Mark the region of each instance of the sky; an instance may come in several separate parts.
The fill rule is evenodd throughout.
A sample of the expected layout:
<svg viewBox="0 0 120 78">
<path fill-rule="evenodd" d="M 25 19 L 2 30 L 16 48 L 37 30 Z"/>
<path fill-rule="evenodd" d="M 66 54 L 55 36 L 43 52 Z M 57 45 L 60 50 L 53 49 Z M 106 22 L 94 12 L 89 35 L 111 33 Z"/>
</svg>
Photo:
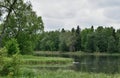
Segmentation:
<svg viewBox="0 0 120 78">
<path fill-rule="evenodd" d="M 93 25 L 95 28 L 99 26 L 111 27 L 112 26 L 117 29 L 120 28 L 120 24 L 119 26 L 120 20 L 120 0 L 30 0 L 32 4 L 34 12 L 35 10 L 37 14 L 37 15 L 42 17 L 44 23 L 45 29 L 46 31 L 57 30 L 64 28 L 67 30 L 69 30 L 74 27 L 75 28 L 79 25 L 81 29 L 88 28 L 89 28 Z"/>
</svg>

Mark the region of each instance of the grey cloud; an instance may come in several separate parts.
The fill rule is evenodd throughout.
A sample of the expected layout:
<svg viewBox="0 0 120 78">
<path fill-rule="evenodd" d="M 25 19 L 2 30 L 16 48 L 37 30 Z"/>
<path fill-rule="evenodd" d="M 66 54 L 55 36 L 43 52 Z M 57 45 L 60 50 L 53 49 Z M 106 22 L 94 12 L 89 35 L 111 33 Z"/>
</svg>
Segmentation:
<svg viewBox="0 0 120 78">
<path fill-rule="evenodd" d="M 89 2 L 89 4 L 90 2 L 92 6 L 97 6 L 93 8 L 102 8 L 109 7 L 120 6 L 120 0 L 88 0 Z"/>
<path fill-rule="evenodd" d="M 63 27 L 64 25 L 64 24 L 63 20 L 59 21 L 61 20 L 52 19 L 48 18 L 46 19 L 43 18 L 43 19 L 45 23 L 45 30 L 48 30 L 46 31 L 51 30 L 57 30 L 65 27 Z"/>
<path fill-rule="evenodd" d="M 75 1 L 69 2 L 71 1 L 67 2 L 66 3 L 65 0 L 64 0 L 65 1 L 63 2 L 58 2 L 60 3 L 57 2 L 52 5 L 46 8 L 48 9 L 44 10 L 43 16 L 47 17 L 48 18 L 60 18 L 58 19 L 62 18 L 60 19 L 68 18 L 75 17 L 76 13 L 76 12 L 78 9 L 79 8 L 75 5 L 76 3 L 77 2 L 73 3 L 71 3 Z M 44 9 L 45 9 L 45 8 L 44 7 Z"/>
<path fill-rule="evenodd" d="M 67 10 L 63 12 L 62 9 L 58 11 L 54 11 L 47 13 L 48 12 L 44 12 L 43 16 L 45 16 L 45 18 L 49 18 L 54 19 L 52 18 L 57 19 L 66 19 L 67 18 L 68 19 L 76 16 L 76 13 L 71 13 L 73 12 L 67 11 Z"/>
<path fill-rule="evenodd" d="M 37 15 L 42 16 L 45 24 L 45 30 L 55 30 L 60 28 L 71 29 L 73 27 L 75 27 L 80 24 L 81 28 L 90 27 L 92 25 L 94 25 L 96 27 L 99 25 L 104 25 L 106 26 L 111 25 L 113 26 L 117 28 L 117 26 L 118 26 L 119 22 L 115 22 L 120 20 L 119 17 L 120 17 L 119 12 L 120 8 L 120 0 L 29 0 L 32 2 L 33 8 L 37 13 Z M 116 27 L 113 25 L 117 25 Z"/>
<path fill-rule="evenodd" d="M 115 20 L 120 22 L 120 7 L 112 7 L 114 8 L 109 8 L 105 10 L 107 11 L 104 11 L 104 15 L 109 19 Z"/>
</svg>

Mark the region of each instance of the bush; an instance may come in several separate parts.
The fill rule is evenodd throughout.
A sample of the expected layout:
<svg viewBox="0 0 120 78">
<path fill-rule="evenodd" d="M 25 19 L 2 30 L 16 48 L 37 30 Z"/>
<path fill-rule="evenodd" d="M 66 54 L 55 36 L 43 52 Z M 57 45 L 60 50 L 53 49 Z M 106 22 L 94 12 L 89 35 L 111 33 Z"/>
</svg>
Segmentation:
<svg viewBox="0 0 120 78">
<path fill-rule="evenodd" d="M 10 59 L 9 57 L 9 60 L 7 60 L 3 59 L 5 60 L 4 64 L 0 73 L 2 76 L 6 76 L 7 75 L 11 77 L 16 76 L 18 76 L 20 71 L 20 65 L 21 61 L 20 60 L 20 56 L 17 54 L 13 55 Z"/>
<path fill-rule="evenodd" d="M 7 56 L 7 51 L 6 47 L 2 48 L 0 50 L 0 57 Z"/>
<path fill-rule="evenodd" d="M 20 74 L 22 76 L 26 78 L 38 78 L 37 75 L 38 77 L 38 72 L 35 72 L 37 71 L 32 69 L 26 68 L 22 68 Z"/>
<path fill-rule="evenodd" d="M 7 43 L 6 41 L 5 48 L 0 49 L 0 74 L 3 76 L 9 75 L 10 77 L 15 76 L 19 74 L 20 62 L 21 64 L 20 59 L 18 53 L 19 53 L 19 49 L 18 44 L 16 40 L 17 39 L 13 39 L 9 40 Z M 8 56 L 10 57 L 7 57 Z"/>
<path fill-rule="evenodd" d="M 20 48 L 21 54 L 33 54 L 33 43 L 30 41 L 25 41 L 27 42 L 22 42 L 22 44 L 20 44 Z"/>
<path fill-rule="evenodd" d="M 7 56 L 7 52 L 6 54 L 7 51 L 5 47 L 3 48 L 1 48 L 0 51 L 0 73 L 4 65 L 4 57 Z"/>
<path fill-rule="evenodd" d="M 10 40 L 7 42 L 6 42 L 5 46 L 7 50 L 8 56 L 11 56 L 15 54 L 20 52 L 19 48 L 19 44 L 18 44 L 16 39 L 12 39 Z"/>
</svg>

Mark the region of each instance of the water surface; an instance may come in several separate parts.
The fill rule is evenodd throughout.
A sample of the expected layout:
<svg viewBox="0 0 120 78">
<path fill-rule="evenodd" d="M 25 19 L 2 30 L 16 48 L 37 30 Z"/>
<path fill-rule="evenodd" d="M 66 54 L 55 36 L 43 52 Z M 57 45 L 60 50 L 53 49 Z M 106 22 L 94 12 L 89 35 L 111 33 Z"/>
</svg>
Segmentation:
<svg viewBox="0 0 120 78">
<path fill-rule="evenodd" d="M 104 56 L 106 55 L 101 56 L 100 54 L 100 56 L 98 55 L 94 56 L 96 55 L 82 55 L 80 56 L 73 56 L 74 60 L 76 63 L 77 64 L 72 65 L 75 67 L 73 69 L 77 71 L 85 72 L 89 72 L 102 73 L 119 73 L 120 71 L 120 56 L 111 56 L 113 55 L 109 56 L 111 55 L 107 56 L 108 55 Z"/>
</svg>

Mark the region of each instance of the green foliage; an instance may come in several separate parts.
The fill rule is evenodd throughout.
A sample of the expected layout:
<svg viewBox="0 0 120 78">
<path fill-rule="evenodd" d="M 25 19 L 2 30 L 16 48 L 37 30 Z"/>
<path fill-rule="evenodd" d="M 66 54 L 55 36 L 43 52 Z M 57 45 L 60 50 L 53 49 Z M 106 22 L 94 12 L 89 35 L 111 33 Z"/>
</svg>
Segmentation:
<svg viewBox="0 0 120 78">
<path fill-rule="evenodd" d="M 119 37 L 117 48 L 117 50 L 120 54 L 120 38 Z"/>
<path fill-rule="evenodd" d="M 0 48 L 0 57 L 6 57 L 7 55 L 7 50 L 5 46 L 4 48 Z"/>
<path fill-rule="evenodd" d="M 119 78 L 119 74 L 111 74 L 97 73 L 92 73 L 82 72 L 78 72 L 71 70 L 59 70 L 55 71 L 47 70 L 42 70 L 41 72 L 40 70 L 40 74 L 39 78 Z"/>
<path fill-rule="evenodd" d="M 0 72 L 2 70 L 4 63 L 4 57 L 8 56 L 7 55 L 7 50 L 4 46 L 4 48 L 1 48 L 0 51 Z"/>
<path fill-rule="evenodd" d="M 65 41 L 61 41 L 63 42 L 60 42 L 59 47 L 59 49 L 61 52 L 68 51 L 67 49 L 67 45 L 66 45 Z"/>
<path fill-rule="evenodd" d="M 13 78 L 13 76 L 14 76 L 18 75 L 20 66 L 20 58 L 18 54 L 19 54 L 19 50 L 17 41 L 15 40 L 17 39 L 13 39 L 9 40 L 7 43 L 6 41 L 6 46 L 4 48 L 0 49 L 0 75 L 6 76 L 7 75 L 8 75 Z M 11 57 L 6 57 L 9 56 Z"/>
<path fill-rule="evenodd" d="M 86 51 L 86 45 L 87 47 L 86 43 L 87 45 L 87 40 L 89 40 L 88 37 L 89 34 L 93 33 L 93 29 L 90 28 L 90 29 L 87 28 L 81 31 L 81 45 L 82 51 Z"/>
<path fill-rule="evenodd" d="M 33 45 L 31 41 L 28 41 L 24 42 L 24 44 L 20 45 L 21 53 L 22 54 L 32 54 L 33 52 Z"/>
<path fill-rule="evenodd" d="M 21 65 L 20 56 L 17 54 L 14 55 L 10 57 L 12 58 L 10 58 L 6 59 L 8 58 L 4 59 L 6 58 L 3 59 L 4 61 L 2 68 L 0 72 L 1 75 L 6 76 L 7 75 L 11 77 L 11 76 L 15 76 L 19 75 L 20 70 L 19 72 L 20 68 L 20 63 Z"/>
<path fill-rule="evenodd" d="M 109 36 L 108 46 L 108 50 L 107 48 L 108 52 L 112 53 L 115 52 L 116 52 L 116 46 L 117 48 L 115 40 L 113 36 L 111 36 L 110 38 Z"/>
<path fill-rule="evenodd" d="M 43 24 L 42 18 L 41 16 L 37 16 L 37 14 L 32 10 L 32 6 L 30 2 L 26 2 L 25 4 L 24 0 L 13 0 L 9 1 L 5 0 L 6 1 L 2 0 L 0 3 L 0 4 L 5 7 L 2 9 L 6 9 L 5 12 L 6 12 L 6 16 L 4 17 L 6 17 L 5 22 L 2 22 L 1 27 L 0 32 L 3 32 L 0 35 L 0 46 L 2 45 L 4 46 L 6 42 L 7 41 L 13 38 L 17 39 L 21 52 L 20 50 L 21 55 L 22 54 L 30 54 L 34 48 L 37 41 L 38 41 L 39 37 L 38 35 L 42 32 L 43 32 L 44 26 L 44 22 Z M 0 10 L 2 8 L 1 6 Z M 8 9 L 9 7 L 10 9 L 10 10 Z M 8 12 L 8 16 L 7 14 Z"/>
<path fill-rule="evenodd" d="M 22 55 L 23 61 L 23 65 L 27 65 L 32 66 L 37 65 L 38 67 L 44 65 L 48 66 L 49 68 L 49 65 L 54 65 L 54 66 L 59 64 L 60 65 L 64 65 L 71 64 L 73 61 L 74 60 L 69 58 L 55 57 L 50 56 L 52 57 L 46 57 L 40 56 L 42 57 L 36 56 L 24 55 L 23 57 Z"/>
<path fill-rule="evenodd" d="M 115 37 L 115 32 L 113 28 L 112 27 L 104 28 L 101 26 L 97 28 L 95 33 L 96 35 L 96 47 L 99 49 L 96 51 L 103 52 L 107 52 L 111 45 L 109 45 L 111 41 L 109 40 L 111 40 L 110 37 L 112 36 L 113 37 L 112 42 L 114 42 L 117 40 L 114 41 Z M 113 46 L 116 47 L 116 45 Z M 115 44 L 116 44 L 117 43 L 115 43 Z M 109 51 L 110 51 L 110 50 L 109 49 Z M 115 50 L 114 49 L 114 51 L 115 51 Z"/>
<path fill-rule="evenodd" d="M 80 51 L 95 52 L 107 52 L 109 53 L 120 52 L 119 47 L 119 42 L 120 32 L 119 28 L 116 32 L 115 29 L 112 27 L 106 27 L 100 26 L 96 29 L 94 29 L 93 25 L 91 28 L 87 28 L 82 30 L 81 31 L 78 25 L 76 29 L 72 28 L 71 31 L 62 29 L 61 31 L 57 31 L 57 32 L 55 31 L 45 32 L 42 34 L 40 34 L 40 38 L 41 38 L 38 43 L 39 45 L 39 49 L 36 50 L 52 51 L 63 51 L 61 52 L 68 51 L 72 51 L 72 52 L 76 51 Z M 37 44 L 36 48 L 38 46 Z M 59 45 L 59 49 L 58 47 Z"/>
<path fill-rule="evenodd" d="M 21 52 L 19 50 L 19 46 L 16 39 L 12 39 L 8 41 L 7 41 L 5 46 L 7 50 L 8 56 L 11 56 L 15 54 Z"/>
<path fill-rule="evenodd" d="M 86 51 L 89 52 L 95 52 L 96 49 L 95 38 L 94 34 L 88 34 L 87 38 L 86 47 Z"/>
<path fill-rule="evenodd" d="M 81 41 L 81 28 L 80 30 L 79 26 L 77 26 L 76 33 L 75 32 L 75 37 L 73 38 L 76 38 L 75 47 L 75 51 L 79 51 L 82 50 Z"/>
<path fill-rule="evenodd" d="M 38 75 L 36 71 L 35 73 L 35 70 L 27 68 L 23 68 L 19 71 L 21 71 L 20 74 L 21 76 L 22 74 L 23 78 L 25 77 L 30 78 L 35 78 L 33 77 L 39 78 L 37 77 Z M 17 77 L 18 77 L 18 76 L 17 75 Z"/>
<path fill-rule="evenodd" d="M 69 45 L 72 45 L 72 42 L 70 42 L 70 38 L 68 37 L 71 37 L 71 33 L 67 32 L 63 32 L 63 30 L 59 37 L 60 42 L 59 45 L 59 50 L 63 52 L 65 51 L 69 51 Z M 69 40 L 68 41 L 68 39 L 69 39 Z"/>
<path fill-rule="evenodd" d="M 36 49 L 37 50 L 43 50 L 54 51 L 58 51 L 59 47 L 59 32 L 57 31 L 52 31 L 50 32 L 46 32 L 41 34 L 40 39 L 37 44 Z"/>
</svg>

